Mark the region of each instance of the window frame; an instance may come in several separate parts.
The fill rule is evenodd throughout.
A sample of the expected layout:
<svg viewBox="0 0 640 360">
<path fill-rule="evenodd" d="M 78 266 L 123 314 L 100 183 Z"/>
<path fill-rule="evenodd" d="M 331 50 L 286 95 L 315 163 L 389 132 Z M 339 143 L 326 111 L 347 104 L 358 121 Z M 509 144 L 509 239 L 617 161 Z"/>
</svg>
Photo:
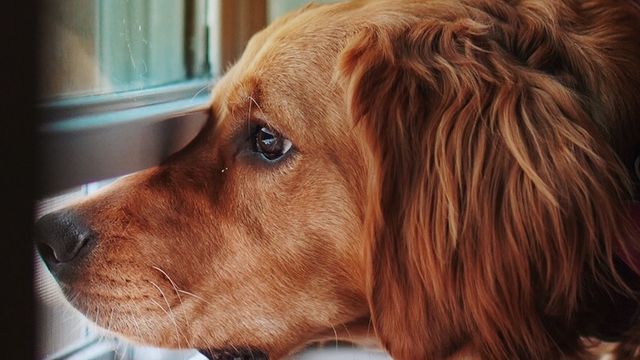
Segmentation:
<svg viewBox="0 0 640 360">
<path fill-rule="evenodd" d="M 203 78 L 150 89 L 85 97 L 70 98 L 41 105 L 38 109 L 41 121 L 36 133 L 37 141 L 38 197 L 49 196 L 73 187 L 126 174 L 156 165 L 173 153 L 183 147 L 197 135 L 208 119 L 210 104 L 210 88 L 214 81 L 210 78 Z"/>
</svg>

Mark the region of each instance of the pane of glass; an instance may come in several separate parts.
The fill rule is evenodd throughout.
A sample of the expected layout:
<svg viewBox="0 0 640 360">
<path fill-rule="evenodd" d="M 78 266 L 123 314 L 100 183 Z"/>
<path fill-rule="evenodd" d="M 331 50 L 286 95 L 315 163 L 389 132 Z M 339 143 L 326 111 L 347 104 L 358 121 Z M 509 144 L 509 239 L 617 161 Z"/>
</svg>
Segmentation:
<svg viewBox="0 0 640 360">
<path fill-rule="evenodd" d="M 40 52 L 40 94 L 43 99 L 57 98 L 67 96 L 91 95 L 147 88 L 209 75 L 208 33 L 210 29 L 207 24 L 208 0 L 48 0 L 43 2 L 40 32 L 43 40 Z"/>
</svg>

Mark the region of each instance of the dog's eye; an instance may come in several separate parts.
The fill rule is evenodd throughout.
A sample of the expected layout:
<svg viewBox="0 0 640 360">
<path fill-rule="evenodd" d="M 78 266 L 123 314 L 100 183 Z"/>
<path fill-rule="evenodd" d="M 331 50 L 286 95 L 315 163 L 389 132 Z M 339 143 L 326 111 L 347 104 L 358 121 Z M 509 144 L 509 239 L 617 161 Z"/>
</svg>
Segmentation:
<svg viewBox="0 0 640 360">
<path fill-rule="evenodd" d="M 255 150 L 261 154 L 266 159 L 272 161 L 278 160 L 290 150 L 292 146 L 292 142 L 288 139 L 284 138 L 268 127 L 260 127 L 254 135 L 255 141 Z"/>
</svg>

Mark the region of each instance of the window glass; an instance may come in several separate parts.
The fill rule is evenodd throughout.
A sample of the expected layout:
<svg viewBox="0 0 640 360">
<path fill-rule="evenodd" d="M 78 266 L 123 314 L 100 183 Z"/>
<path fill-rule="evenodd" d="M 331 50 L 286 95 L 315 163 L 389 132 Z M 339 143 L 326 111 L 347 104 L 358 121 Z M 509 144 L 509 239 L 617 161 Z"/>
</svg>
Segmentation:
<svg viewBox="0 0 640 360">
<path fill-rule="evenodd" d="M 40 73 L 40 96 L 44 99 L 83 95 L 91 95 L 142 89 L 209 75 L 209 62 L 207 47 L 210 28 L 207 24 L 209 2 L 205 0 L 48 0 L 43 2 L 40 31 L 41 44 L 39 69 Z"/>
</svg>

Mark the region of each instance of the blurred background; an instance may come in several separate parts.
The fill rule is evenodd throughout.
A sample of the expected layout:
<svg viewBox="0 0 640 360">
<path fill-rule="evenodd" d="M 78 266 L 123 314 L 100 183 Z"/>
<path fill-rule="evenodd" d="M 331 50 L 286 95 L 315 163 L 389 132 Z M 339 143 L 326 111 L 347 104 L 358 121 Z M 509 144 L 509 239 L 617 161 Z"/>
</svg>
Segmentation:
<svg viewBox="0 0 640 360">
<path fill-rule="evenodd" d="M 38 71 L 39 134 L 38 197 L 35 218 L 39 217 L 93 192 L 122 175 L 154 164 L 189 141 L 195 135 L 205 118 L 209 91 L 223 71 L 238 58 L 251 36 L 279 16 L 305 4 L 308 0 L 43 0 L 40 11 Z M 204 359 L 193 350 L 174 351 L 136 346 L 115 338 L 105 337 L 88 321 L 68 305 L 39 257 L 34 253 L 37 347 L 37 359 L 63 360 Z M 338 344 L 330 344 L 320 348 L 311 348 L 295 359 L 389 359 L 383 353 L 361 351 Z M 336 2 L 324 0 L 316 3 Z"/>
<path fill-rule="evenodd" d="M 145 89 L 203 77 L 214 79 L 240 56 L 249 38 L 276 18 L 294 9 L 307 4 L 307 0 L 66 0 L 44 0 L 43 5 L 40 30 L 41 45 L 40 70 L 41 74 L 40 99 L 56 99 Z M 330 3 L 338 0 L 320 0 L 315 3 Z"/>
</svg>

